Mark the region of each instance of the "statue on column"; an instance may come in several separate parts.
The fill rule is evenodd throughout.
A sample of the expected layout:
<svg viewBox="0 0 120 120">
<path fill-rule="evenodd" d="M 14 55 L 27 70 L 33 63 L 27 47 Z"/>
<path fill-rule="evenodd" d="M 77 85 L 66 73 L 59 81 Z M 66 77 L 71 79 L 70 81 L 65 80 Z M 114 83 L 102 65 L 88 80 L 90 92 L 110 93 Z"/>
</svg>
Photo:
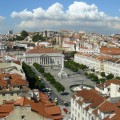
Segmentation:
<svg viewBox="0 0 120 120">
<path fill-rule="evenodd" d="M 61 60 L 62 66 L 61 70 L 58 74 L 58 75 L 61 79 L 63 76 L 68 77 L 67 73 L 64 71 L 64 55 L 62 55 Z"/>
</svg>

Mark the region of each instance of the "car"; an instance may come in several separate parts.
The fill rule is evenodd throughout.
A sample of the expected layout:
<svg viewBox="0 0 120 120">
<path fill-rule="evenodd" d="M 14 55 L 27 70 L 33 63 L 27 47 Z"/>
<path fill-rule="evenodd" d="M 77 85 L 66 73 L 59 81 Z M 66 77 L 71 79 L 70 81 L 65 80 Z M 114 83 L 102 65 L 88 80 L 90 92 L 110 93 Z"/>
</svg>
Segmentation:
<svg viewBox="0 0 120 120">
<path fill-rule="evenodd" d="M 69 93 L 67 92 L 62 92 L 61 95 L 69 95 Z"/>
<path fill-rule="evenodd" d="M 49 92 L 49 90 L 45 88 L 44 88 L 40 91 L 45 92 Z"/>
<path fill-rule="evenodd" d="M 68 111 L 66 108 L 63 108 L 63 110 L 67 115 Z"/>
<path fill-rule="evenodd" d="M 46 88 L 46 90 L 52 91 L 52 89 L 50 88 Z"/>
<path fill-rule="evenodd" d="M 38 79 L 41 80 L 42 80 L 41 76 L 38 76 Z"/>
<path fill-rule="evenodd" d="M 48 96 L 52 95 L 52 93 L 51 92 L 47 92 Z"/>
<path fill-rule="evenodd" d="M 57 100 L 57 98 L 54 99 Z"/>
<path fill-rule="evenodd" d="M 68 107 L 69 105 L 69 103 L 68 102 L 64 102 L 64 106 Z"/>
<path fill-rule="evenodd" d="M 54 102 L 57 106 L 58 104 L 58 100 L 59 99 L 55 98 Z"/>
</svg>

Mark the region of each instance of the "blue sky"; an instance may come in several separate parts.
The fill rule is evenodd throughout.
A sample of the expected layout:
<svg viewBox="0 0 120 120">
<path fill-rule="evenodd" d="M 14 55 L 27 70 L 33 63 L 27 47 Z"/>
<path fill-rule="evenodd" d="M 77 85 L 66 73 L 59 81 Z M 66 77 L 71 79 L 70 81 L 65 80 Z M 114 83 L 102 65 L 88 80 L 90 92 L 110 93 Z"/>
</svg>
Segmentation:
<svg viewBox="0 0 120 120">
<path fill-rule="evenodd" d="M 76 31 L 84 31 L 95 32 L 103 34 L 106 34 L 119 33 L 120 29 L 120 10 L 119 12 L 120 6 L 120 0 L 75 0 L 77 1 L 71 0 L 1 0 L 0 3 L 0 33 L 7 33 L 8 29 L 13 29 L 14 33 L 20 31 L 24 29 L 28 31 L 34 31 L 49 30 L 53 30 L 68 29 Z"/>
</svg>

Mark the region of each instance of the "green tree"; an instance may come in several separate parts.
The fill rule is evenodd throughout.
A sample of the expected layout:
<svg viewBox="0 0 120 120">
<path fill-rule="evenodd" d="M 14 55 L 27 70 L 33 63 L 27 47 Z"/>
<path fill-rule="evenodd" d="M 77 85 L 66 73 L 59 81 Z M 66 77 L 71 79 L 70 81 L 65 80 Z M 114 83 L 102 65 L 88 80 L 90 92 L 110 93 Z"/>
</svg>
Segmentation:
<svg viewBox="0 0 120 120">
<path fill-rule="evenodd" d="M 13 39 L 16 40 L 20 41 L 25 39 L 24 38 L 23 36 L 17 36 Z"/>
<path fill-rule="evenodd" d="M 87 78 L 88 74 L 86 71 L 84 74 Z"/>
<path fill-rule="evenodd" d="M 45 69 L 44 71 L 44 66 L 43 68 L 40 64 L 36 63 L 33 63 L 33 65 L 40 73 L 44 73 Z"/>
<path fill-rule="evenodd" d="M 105 72 L 101 72 L 101 76 L 104 77 L 105 77 Z"/>
<path fill-rule="evenodd" d="M 42 34 L 37 33 L 37 34 L 34 35 L 32 39 L 34 43 L 35 42 L 36 42 L 40 41 L 38 40 L 45 41 L 45 39 Z"/>
<path fill-rule="evenodd" d="M 98 82 L 98 77 L 97 76 L 93 76 L 92 80 L 96 82 Z"/>
<path fill-rule="evenodd" d="M 116 79 L 120 80 L 120 77 L 118 76 L 117 75 Z"/>
<path fill-rule="evenodd" d="M 106 79 L 113 79 L 114 77 L 114 75 L 112 74 L 110 74 L 106 76 Z"/>
<path fill-rule="evenodd" d="M 21 35 L 24 39 L 25 38 L 30 35 L 29 34 L 27 31 L 23 30 L 21 31 Z"/>
<path fill-rule="evenodd" d="M 30 66 L 23 62 L 22 67 L 25 73 L 27 79 L 29 83 L 29 87 L 32 89 L 36 89 L 35 88 L 41 89 L 45 87 L 46 86 L 42 83 L 41 82 L 38 77 L 37 75 L 36 77 L 36 73 L 32 70 Z"/>
<path fill-rule="evenodd" d="M 99 83 L 101 83 L 105 82 L 106 79 L 104 78 L 100 78 L 99 81 Z"/>
</svg>

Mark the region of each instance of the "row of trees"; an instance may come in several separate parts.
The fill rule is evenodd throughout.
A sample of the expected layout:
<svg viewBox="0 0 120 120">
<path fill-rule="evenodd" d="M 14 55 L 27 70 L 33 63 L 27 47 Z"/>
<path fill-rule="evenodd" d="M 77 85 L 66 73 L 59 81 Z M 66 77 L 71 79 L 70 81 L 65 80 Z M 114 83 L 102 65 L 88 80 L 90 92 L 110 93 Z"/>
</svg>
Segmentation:
<svg viewBox="0 0 120 120">
<path fill-rule="evenodd" d="M 89 73 L 85 72 L 85 76 L 95 82 L 97 83 L 95 84 L 98 84 L 106 81 L 107 80 L 113 79 L 114 77 L 114 75 L 112 74 L 105 75 L 104 71 L 103 73 L 102 71 L 100 75 L 103 77 L 99 79 L 98 76 L 97 76 L 93 73 Z M 116 79 L 120 79 L 120 77 L 116 77 Z"/>
<path fill-rule="evenodd" d="M 99 77 L 97 76 L 93 73 L 89 73 L 85 72 L 85 76 L 89 79 L 90 79 L 95 82 L 97 83 L 95 84 L 99 84 L 101 80 L 97 78 Z M 104 81 L 104 80 L 103 79 L 103 81 Z"/>
<path fill-rule="evenodd" d="M 33 63 L 33 65 L 40 73 L 44 73 L 45 71 L 44 67 L 41 66 L 37 63 Z"/>
<path fill-rule="evenodd" d="M 61 91 L 63 92 L 65 89 L 63 85 L 55 80 L 54 76 L 49 73 L 44 73 L 44 78 L 45 76 L 46 80 L 50 82 L 50 84 L 51 84 L 56 88 L 58 92 L 62 92 Z"/>
<path fill-rule="evenodd" d="M 38 77 L 37 75 L 36 77 L 35 71 L 34 73 L 30 66 L 23 62 L 22 67 L 25 73 L 27 79 L 29 83 L 29 87 L 32 89 L 38 88 L 36 89 L 41 89 L 45 88 L 45 86 L 43 82 L 42 84 Z"/>
<path fill-rule="evenodd" d="M 64 66 L 69 69 L 73 71 L 74 72 L 78 72 L 81 68 L 83 70 L 87 68 L 87 66 L 82 64 L 77 63 L 72 60 L 68 60 L 64 62 Z"/>
<path fill-rule="evenodd" d="M 41 73 L 43 74 L 47 81 L 51 82 L 49 83 L 51 84 L 56 88 L 58 92 L 64 91 L 65 89 L 63 85 L 55 80 L 54 76 L 49 73 L 45 73 L 44 68 L 37 63 L 35 63 L 33 64 L 36 69 Z"/>
<path fill-rule="evenodd" d="M 107 79 L 107 80 L 115 78 L 114 77 L 114 75 L 112 74 L 105 75 L 105 72 L 101 72 L 101 74 L 100 74 L 102 77 Z"/>
</svg>

